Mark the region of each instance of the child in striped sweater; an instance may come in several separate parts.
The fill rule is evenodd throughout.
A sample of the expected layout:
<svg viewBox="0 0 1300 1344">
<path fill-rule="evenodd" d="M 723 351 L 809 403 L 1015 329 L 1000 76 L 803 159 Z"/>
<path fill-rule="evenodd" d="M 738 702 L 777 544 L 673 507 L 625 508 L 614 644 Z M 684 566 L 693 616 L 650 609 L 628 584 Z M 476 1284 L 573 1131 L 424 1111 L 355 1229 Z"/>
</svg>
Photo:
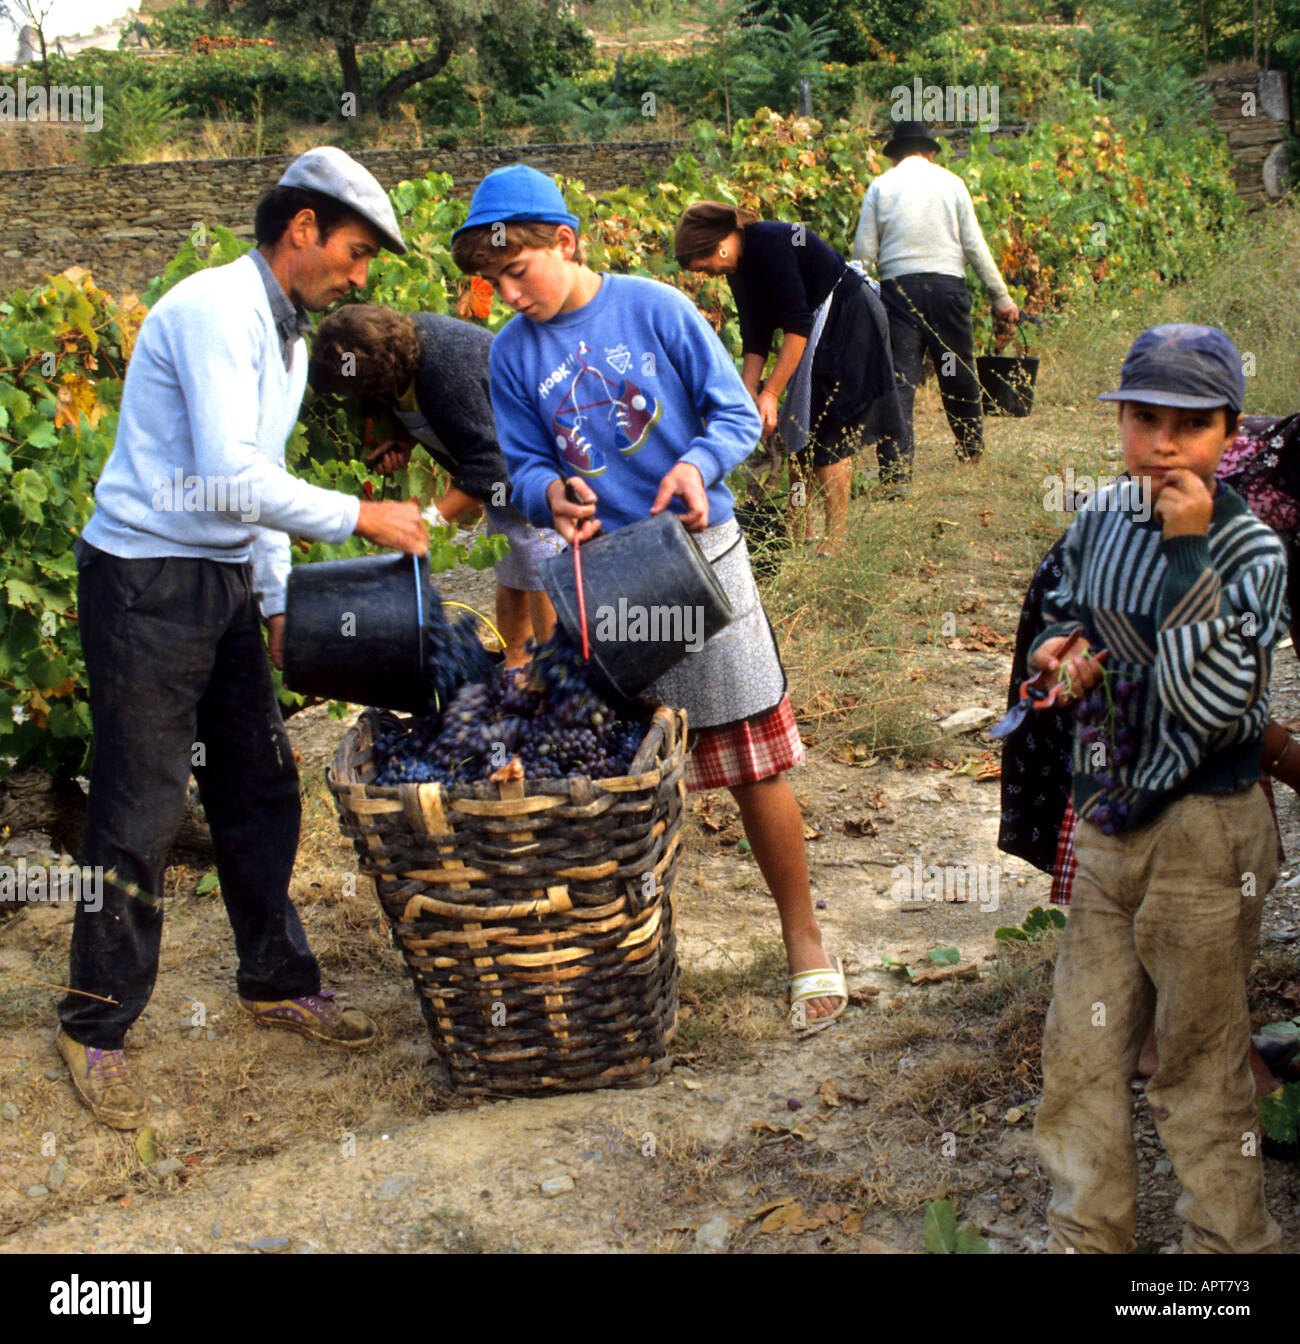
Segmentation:
<svg viewBox="0 0 1300 1344">
<path fill-rule="evenodd" d="M 1075 724 L 1072 766 L 1074 807 L 1081 818 L 1071 919 L 1061 946 L 1043 1045 L 1044 1091 L 1035 1131 L 1042 1162 L 1052 1182 L 1049 1250 L 1126 1253 L 1134 1248 L 1136 1177 L 1129 1082 L 1153 1020 L 1160 1063 L 1147 1088 L 1147 1100 L 1183 1191 L 1186 1251 L 1255 1252 L 1277 1249 L 1278 1230 L 1264 1205 L 1244 984 L 1257 940 L 1263 898 L 1276 876 L 1276 835 L 1258 780 L 1273 647 L 1283 627 L 1285 556 L 1279 540 L 1214 473 L 1234 435 L 1245 389 L 1239 352 L 1218 328 L 1177 325 L 1151 328 L 1138 337 L 1124 363 L 1117 400 L 1127 479 L 1096 493 L 1066 534 L 1060 583 L 1043 604 L 1048 625 L 1033 646 L 1030 662 L 1066 677 Z M 1066 650 L 1068 636 L 1081 629 L 1092 647 Z"/>
</svg>

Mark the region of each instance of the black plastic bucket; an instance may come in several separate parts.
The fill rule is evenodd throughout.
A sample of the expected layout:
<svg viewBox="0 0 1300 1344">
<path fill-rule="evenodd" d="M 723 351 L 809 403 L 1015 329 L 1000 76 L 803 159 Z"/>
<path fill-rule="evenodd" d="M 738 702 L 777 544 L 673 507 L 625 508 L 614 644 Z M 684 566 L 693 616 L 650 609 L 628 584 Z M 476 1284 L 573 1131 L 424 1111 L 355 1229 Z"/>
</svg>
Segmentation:
<svg viewBox="0 0 1300 1344">
<path fill-rule="evenodd" d="M 1039 362 L 1039 357 L 979 356 L 976 361 L 982 396 L 982 408 L 985 415 L 1008 416 L 1022 418 L 1030 414 L 1033 406 L 1035 380 Z"/>
<path fill-rule="evenodd" d="M 1024 348 L 1020 356 L 981 355 L 976 358 L 977 374 L 981 389 L 983 415 L 1023 418 L 1031 414 L 1034 397 L 1034 388 L 1039 362 L 1039 357 L 1029 356 L 1022 324 L 1017 329 Z M 1036 325 L 1042 320 L 1025 316 L 1022 320 L 1032 321 Z"/>
<path fill-rule="evenodd" d="M 664 512 L 581 545 L 581 561 L 590 656 L 606 679 L 621 694 L 632 697 L 658 679 L 733 619 L 731 604 L 699 547 L 675 513 Z M 567 550 L 546 562 L 543 581 L 564 631 L 580 648 L 582 636 L 572 551 Z"/>
<path fill-rule="evenodd" d="M 407 555 L 375 555 L 346 560 L 297 565 L 291 571 L 286 594 L 283 682 L 294 692 L 398 711 L 423 714 L 428 706 L 429 688 L 425 667 L 424 616 L 439 599 L 430 583 L 426 559 Z"/>
</svg>

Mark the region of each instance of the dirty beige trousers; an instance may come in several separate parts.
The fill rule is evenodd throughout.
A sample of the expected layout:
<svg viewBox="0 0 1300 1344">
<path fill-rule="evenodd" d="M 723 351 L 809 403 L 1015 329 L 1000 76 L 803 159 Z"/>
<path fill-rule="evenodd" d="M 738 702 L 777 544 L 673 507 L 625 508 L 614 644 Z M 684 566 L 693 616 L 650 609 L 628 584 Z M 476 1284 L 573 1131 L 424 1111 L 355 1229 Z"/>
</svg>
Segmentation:
<svg viewBox="0 0 1300 1344">
<path fill-rule="evenodd" d="M 1249 1022 L 1245 985 L 1257 944 L 1263 899 L 1277 876 L 1275 825 L 1259 785 L 1235 795 L 1192 794 L 1173 802 L 1148 826 L 1110 837 L 1081 821 L 1069 920 L 1059 953 L 1043 1045 L 1044 1092 L 1034 1131 L 1042 1164 L 1051 1181 L 1049 1251 L 1127 1253 L 1134 1247 L 1137 1177 L 1130 1083 L 1153 1015 L 1160 1062 L 1145 1094 L 1183 1193 L 1176 1210 L 1185 1221 L 1184 1251 L 1248 1253 L 1275 1250 L 1280 1235 L 1265 1206 L 1257 1137 L 1258 1110 L 1248 1058 Z"/>
</svg>

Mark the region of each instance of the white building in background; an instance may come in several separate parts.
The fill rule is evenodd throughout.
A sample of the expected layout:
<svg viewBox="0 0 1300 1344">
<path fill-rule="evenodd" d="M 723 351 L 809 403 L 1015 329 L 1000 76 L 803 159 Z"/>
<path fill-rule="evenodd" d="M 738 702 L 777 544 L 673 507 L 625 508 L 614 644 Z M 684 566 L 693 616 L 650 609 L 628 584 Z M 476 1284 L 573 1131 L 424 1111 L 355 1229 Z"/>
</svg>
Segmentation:
<svg viewBox="0 0 1300 1344">
<path fill-rule="evenodd" d="M 117 50 L 122 34 L 138 17 L 137 10 L 125 0 L 54 0 L 43 26 L 48 49 L 53 53 L 72 55 L 91 49 Z M 19 32 L 0 19 L 0 63 L 23 63 L 39 58 L 39 41 L 33 28 L 25 27 Z"/>
</svg>

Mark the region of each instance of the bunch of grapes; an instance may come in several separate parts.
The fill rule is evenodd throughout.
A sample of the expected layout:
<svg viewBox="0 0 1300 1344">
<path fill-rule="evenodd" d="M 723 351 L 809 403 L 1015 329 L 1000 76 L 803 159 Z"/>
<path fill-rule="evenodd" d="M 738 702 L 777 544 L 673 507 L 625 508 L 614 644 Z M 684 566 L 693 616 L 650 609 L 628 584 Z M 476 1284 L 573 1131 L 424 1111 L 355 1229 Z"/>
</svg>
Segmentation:
<svg viewBox="0 0 1300 1344">
<path fill-rule="evenodd" d="M 1122 829 L 1129 815 L 1130 804 L 1120 793 L 1121 783 L 1112 770 L 1130 763 L 1136 753 L 1137 737 L 1133 728 L 1125 719 L 1126 712 L 1134 703 L 1137 682 L 1103 667 L 1101 681 L 1091 693 L 1075 702 L 1071 712 L 1079 726 L 1078 739 L 1085 747 L 1099 742 L 1105 746 L 1105 766 L 1093 776 L 1103 792 L 1103 799 L 1089 812 L 1089 819 L 1108 835 Z"/>
<path fill-rule="evenodd" d="M 464 681 L 440 713 L 432 701 L 429 714 L 380 735 L 375 742 L 378 785 L 392 785 L 405 782 L 438 782 L 447 787 L 486 779 L 517 756 L 527 779 L 558 779 L 579 773 L 597 779 L 627 774 L 646 732 L 644 708 L 617 696 L 559 629 L 541 648 L 531 645 L 532 661 L 524 668 L 489 672 L 487 677 Z"/>
<path fill-rule="evenodd" d="M 426 594 L 424 632 L 425 663 L 431 691 L 429 707 L 434 714 L 449 703 L 462 686 L 490 681 L 496 674 L 496 666 L 478 636 L 477 619 L 468 615 L 451 622 L 437 593 Z"/>
</svg>

